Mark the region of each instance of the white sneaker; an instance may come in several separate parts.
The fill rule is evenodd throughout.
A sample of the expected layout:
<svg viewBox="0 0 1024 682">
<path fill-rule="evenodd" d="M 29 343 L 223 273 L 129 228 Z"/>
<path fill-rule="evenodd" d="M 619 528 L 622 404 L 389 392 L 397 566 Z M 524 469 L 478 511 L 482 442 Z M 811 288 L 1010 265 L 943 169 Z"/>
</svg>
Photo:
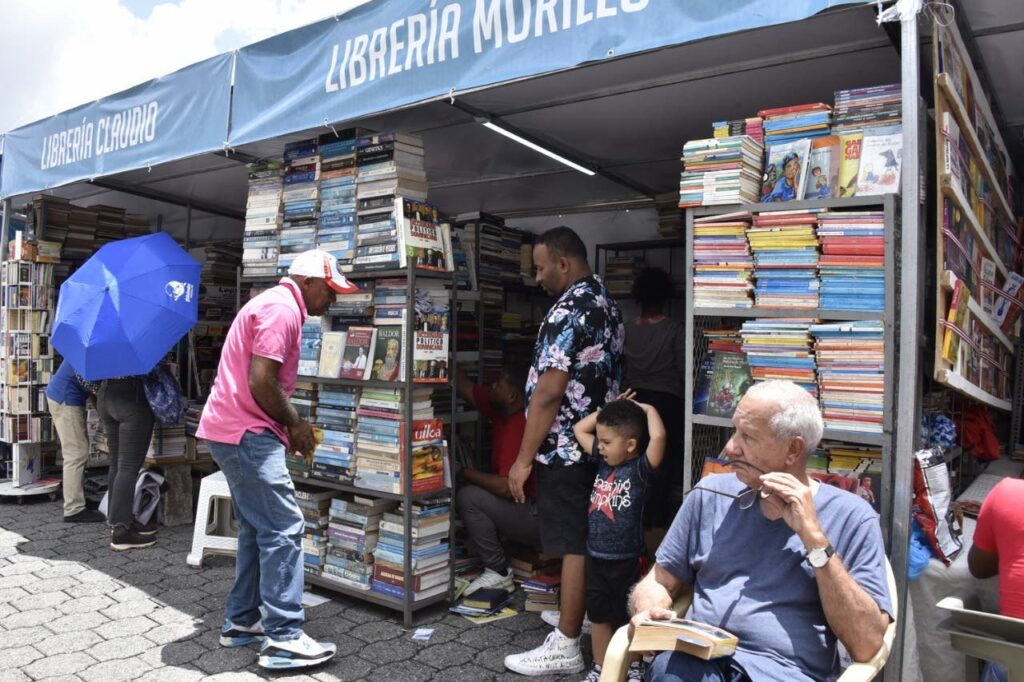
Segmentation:
<svg viewBox="0 0 1024 682">
<path fill-rule="evenodd" d="M 222 627 L 219 642 L 221 646 L 231 648 L 249 645 L 255 643 L 262 643 L 265 638 L 262 625 L 262 619 L 250 626 L 243 626 L 235 624 L 230 621 L 226 621 Z"/>
<path fill-rule="evenodd" d="M 600 682 L 602 671 L 602 667 L 599 663 L 594 662 L 592 667 L 587 676 L 582 682 Z"/>
<path fill-rule="evenodd" d="M 302 668 L 320 664 L 332 658 L 336 652 L 336 645 L 329 643 L 318 643 L 304 633 L 299 638 L 290 640 L 274 640 L 267 637 L 262 646 L 258 662 L 261 667 L 275 669 Z"/>
<path fill-rule="evenodd" d="M 559 626 L 560 618 L 560 610 L 543 610 L 541 613 L 541 617 L 544 623 L 556 628 Z M 588 635 L 591 634 L 592 624 L 588 617 L 585 614 L 580 633 Z"/>
<path fill-rule="evenodd" d="M 469 595 L 483 588 L 494 588 L 503 589 L 509 592 L 515 592 L 515 585 L 513 581 L 513 574 L 511 568 L 507 569 L 505 574 L 499 573 L 487 567 L 483 573 L 470 583 L 462 594 Z"/>
<path fill-rule="evenodd" d="M 579 640 L 565 637 L 557 629 L 548 635 L 543 644 L 533 650 L 518 654 L 506 656 L 504 660 L 505 667 L 514 672 L 528 676 L 539 676 L 553 674 L 568 674 L 581 672 L 585 667 L 584 661 L 580 651 Z"/>
</svg>

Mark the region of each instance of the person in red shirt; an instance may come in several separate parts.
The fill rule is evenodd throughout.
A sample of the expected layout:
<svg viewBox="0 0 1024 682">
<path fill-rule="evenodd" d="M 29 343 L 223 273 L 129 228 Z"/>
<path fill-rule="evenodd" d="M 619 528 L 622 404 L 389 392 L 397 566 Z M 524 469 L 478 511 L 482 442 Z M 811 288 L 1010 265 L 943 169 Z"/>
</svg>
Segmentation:
<svg viewBox="0 0 1024 682">
<path fill-rule="evenodd" d="M 983 579 L 999 575 L 999 609 L 1001 615 L 1020 619 L 1024 617 L 1024 507 L 1021 503 L 1024 498 L 1024 479 L 1005 478 L 996 485 L 985 498 L 980 510 L 973 540 L 968 556 L 969 570 L 974 577 Z M 983 678 L 984 682 L 1004 681 L 1008 678 L 1005 669 L 998 663 L 988 662 Z"/>
<path fill-rule="evenodd" d="M 524 390 L 527 370 L 521 367 L 506 367 L 490 387 L 475 384 L 458 368 L 456 372 L 456 387 L 459 395 L 490 421 L 493 431 L 490 473 L 470 468 L 457 469 L 455 477 L 458 489 L 455 499 L 456 507 L 468 534 L 470 547 L 481 559 L 485 567 L 484 572 L 468 586 L 464 594 L 470 594 L 482 588 L 500 588 L 514 591 L 513 574 L 502 542 L 510 542 L 539 549 L 540 541 L 535 501 L 536 495 L 533 475 L 528 479 L 525 489 L 527 497 L 526 504 L 518 504 L 512 498 L 508 484 L 508 473 L 518 454 L 526 422 Z"/>
</svg>

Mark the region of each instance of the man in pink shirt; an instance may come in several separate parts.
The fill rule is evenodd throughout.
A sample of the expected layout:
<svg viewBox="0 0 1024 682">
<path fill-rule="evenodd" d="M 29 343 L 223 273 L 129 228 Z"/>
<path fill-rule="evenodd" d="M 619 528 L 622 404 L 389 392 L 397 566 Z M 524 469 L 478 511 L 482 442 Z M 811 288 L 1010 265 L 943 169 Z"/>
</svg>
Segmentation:
<svg viewBox="0 0 1024 682">
<path fill-rule="evenodd" d="M 318 316 L 325 313 L 338 294 L 359 291 L 340 274 L 333 254 L 312 249 L 299 255 L 279 285 L 253 298 L 239 311 L 226 337 L 215 380 L 196 435 L 209 441 L 211 453 L 228 482 L 239 527 L 235 582 L 226 600 L 226 616 L 220 639 L 221 646 L 233 647 L 262 642 L 258 664 L 267 668 L 300 668 L 321 663 L 334 656 L 336 645 L 316 642 L 302 631 L 303 556 L 301 546 L 304 524 L 285 462 L 286 449 L 306 453 L 315 447 L 312 426 L 299 417 L 289 401 L 296 383 L 302 325 L 307 315 Z"/>
</svg>

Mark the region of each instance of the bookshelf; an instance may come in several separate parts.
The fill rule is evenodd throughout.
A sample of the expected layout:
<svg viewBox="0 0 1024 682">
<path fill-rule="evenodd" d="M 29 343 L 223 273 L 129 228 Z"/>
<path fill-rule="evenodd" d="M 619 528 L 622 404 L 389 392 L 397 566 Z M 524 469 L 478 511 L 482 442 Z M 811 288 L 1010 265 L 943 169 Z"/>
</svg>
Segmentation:
<svg viewBox="0 0 1024 682">
<path fill-rule="evenodd" d="M 609 288 L 609 294 L 619 301 L 632 300 L 631 283 L 629 288 L 623 286 L 626 282 L 615 282 L 622 277 L 609 274 L 609 257 L 635 257 L 638 267 L 633 274 L 638 274 L 643 267 L 660 267 L 668 273 L 673 283 L 673 290 L 670 302 L 682 300 L 682 282 L 683 276 L 675 269 L 680 261 L 677 251 L 681 251 L 685 245 L 682 238 L 659 239 L 612 243 L 603 243 L 595 245 L 595 270 Z M 620 285 L 612 291 L 614 284 Z"/>
<path fill-rule="evenodd" d="M 54 441 L 52 425 L 46 403 L 45 390 L 53 369 L 53 354 L 49 341 L 54 299 L 53 280 L 53 265 L 24 260 L 0 261 L 0 305 L 0 333 L 3 349 L 0 371 L 0 441 L 6 450 L 0 478 L 11 478 L 15 487 L 33 482 L 39 478 L 41 469 L 40 444 Z"/>
<path fill-rule="evenodd" d="M 881 497 L 880 514 L 883 531 L 887 533 L 892 516 L 893 492 L 893 470 L 895 458 L 894 423 L 897 274 L 896 246 L 898 242 L 897 195 L 885 195 L 786 202 L 782 204 L 747 204 L 692 208 L 687 210 L 684 249 L 685 273 L 694 272 L 694 219 L 743 211 L 753 213 L 800 209 L 857 210 L 883 211 L 884 217 L 884 271 L 886 284 L 883 311 L 844 311 L 798 308 L 729 308 L 695 307 L 693 303 L 694 278 L 688 276 L 685 280 L 685 357 L 692 359 L 685 367 L 684 422 L 684 491 L 690 490 L 707 454 L 718 455 L 714 448 L 724 445 L 732 428 L 731 418 L 694 414 L 694 394 L 696 371 L 702 359 L 703 330 L 724 320 L 764 318 L 805 318 L 832 321 L 881 320 L 884 354 L 883 382 L 886 388 L 883 398 L 883 420 L 881 432 L 865 432 L 826 427 L 823 440 L 878 447 L 882 450 Z"/>
<path fill-rule="evenodd" d="M 411 472 L 413 468 L 413 434 L 411 429 L 403 429 L 401 445 L 401 491 L 396 493 L 320 477 L 313 472 L 303 475 L 292 472 L 292 479 L 304 487 L 399 503 L 402 507 L 405 586 L 403 598 L 369 589 L 362 589 L 340 582 L 321 572 L 305 571 L 306 583 L 401 612 L 405 627 L 411 627 L 414 613 L 428 606 L 449 599 L 452 582 L 451 561 L 449 560 L 448 590 L 414 600 L 412 541 L 412 505 L 450 496 L 450 488 L 443 487 L 421 492 L 414 492 Z M 444 383 L 423 383 L 414 380 L 413 341 L 417 326 L 417 317 L 415 307 L 417 281 L 429 280 L 443 283 L 447 291 L 451 324 L 449 331 L 449 368 L 458 352 L 455 307 L 457 292 L 454 288 L 453 273 L 416 268 L 415 258 L 410 258 L 406 268 L 345 273 L 349 279 L 360 281 L 404 277 L 406 284 L 406 294 L 404 322 L 405 348 L 404 377 L 395 381 L 320 377 L 300 374 L 297 380 L 321 387 L 337 387 L 402 391 L 401 421 L 406 425 L 414 422 L 413 389 L 433 388 L 435 398 L 439 393 L 446 406 L 445 413 L 434 415 L 448 427 L 450 445 L 455 423 L 463 419 L 455 413 L 455 388 L 450 376 Z M 256 276 L 244 277 L 239 274 L 237 283 L 271 283 L 279 280 L 280 276 Z M 314 419 L 320 428 L 329 426 Z"/>
<path fill-rule="evenodd" d="M 1005 294 L 1015 277 L 1021 249 L 1017 220 L 1014 171 L 989 104 L 955 23 L 946 27 L 935 21 L 932 45 L 935 109 L 937 185 L 936 200 L 936 280 L 933 379 L 942 386 L 998 411 L 1013 412 L 1015 393 L 1019 393 L 1015 370 L 1020 322 L 1006 323 L 997 311 L 997 304 L 1009 299 L 1015 303 L 1021 295 Z M 1011 437 L 1009 451 L 1013 453 L 1017 434 Z"/>
</svg>

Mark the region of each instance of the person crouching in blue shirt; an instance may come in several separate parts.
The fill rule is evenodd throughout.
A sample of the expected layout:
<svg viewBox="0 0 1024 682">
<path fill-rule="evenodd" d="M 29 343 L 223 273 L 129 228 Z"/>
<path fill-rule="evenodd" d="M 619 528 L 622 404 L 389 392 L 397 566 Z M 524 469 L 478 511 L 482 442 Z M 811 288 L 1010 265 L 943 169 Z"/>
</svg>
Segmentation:
<svg viewBox="0 0 1024 682">
<path fill-rule="evenodd" d="M 98 511 L 86 508 L 83 484 L 84 472 L 88 459 L 90 446 L 86 422 L 86 404 L 89 393 L 70 364 L 66 359 L 52 376 L 46 390 L 47 403 L 60 443 L 63 466 L 63 517 L 65 522 L 105 522 L 105 516 Z"/>
<path fill-rule="evenodd" d="M 586 562 L 586 608 L 592 627 L 593 667 L 584 682 L 598 682 L 608 644 L 616 629 L 628 623 L 627 602 L 630 589 L 640 578 L 640 559 L 644 552 L 643 518 L 646 493 L 653 473 L 663 461 L 666 439 L 665 427 L 655 407 L 633 401 L 634 392 L 628 391 L 573 426 L 575 437 L 585 452 L 590 452 L 599 467 L 590 498 Z M 627 680 L 643 680 L 642 665 L 638 654 L 630 664 Z"/>
</svg>

